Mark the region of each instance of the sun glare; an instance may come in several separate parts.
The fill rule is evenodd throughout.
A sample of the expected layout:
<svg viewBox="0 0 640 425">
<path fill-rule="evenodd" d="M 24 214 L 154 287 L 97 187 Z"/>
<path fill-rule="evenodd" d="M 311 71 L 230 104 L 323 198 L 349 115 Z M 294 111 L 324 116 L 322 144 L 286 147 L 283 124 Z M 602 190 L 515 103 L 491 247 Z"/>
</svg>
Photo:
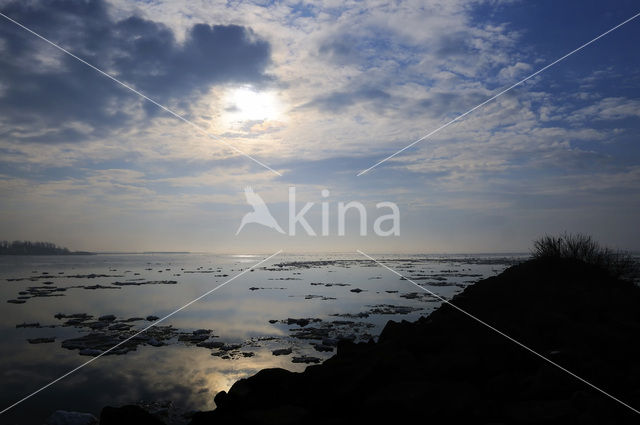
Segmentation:
<svg viewBox="0 0 640 425">
<path fill-rule="evenodd" d="M 280 114 L 280 105 L 278 99 L 274 93 L 265 91 L 263 92 L 256 91 L 249 87 L 240 87 L 232 90 L 227 97 L 227 101 L 229 118 L 234 121 L 272 120 L 277 119 Z"/>
</svg>

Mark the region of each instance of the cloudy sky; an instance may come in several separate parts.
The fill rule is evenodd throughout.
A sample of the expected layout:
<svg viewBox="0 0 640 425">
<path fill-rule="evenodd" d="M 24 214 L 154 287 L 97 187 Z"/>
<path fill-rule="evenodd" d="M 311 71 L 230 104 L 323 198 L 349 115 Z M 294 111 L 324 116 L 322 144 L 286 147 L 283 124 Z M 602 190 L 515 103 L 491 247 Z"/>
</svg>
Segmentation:
<svg viewBox="0 0 640 425">
<path fill-rule="evenodd" d="M 272 1 L 240 2 L 149 0 L 24 0 L 0 2 L 0 11 L 193 123 L 186 123 L 0 16 L 0 239 L 48 240 L 75 249 L 110 251 L 173 250 L 228 252 L 323 251 L 422 252 L 466 252 L 527 251 L 536 236 L 564 231 L 585 232 L 614 247 L 640 251 L 640 52 L 640 18 L 634 20 L 452 125 L 365 174 L 356 174 L 640 11 L 635 1 L 502 1 L 498 0 L 368 1 Z M 304 202 L 315 202 L 305 217 L 319 234 L 323 200 L 329 208 L 330 236 L 286 236 L 252 223 L 236 237 L 241 218 L 252 209 L 245 202 L 244 187 L 250 186 L 265 200 L 276 220 L 287 230 L 289 186 L 295 186 L 299 212 Z M 400 210 L 400 237 L 360 236 L 355 210 L 347 216 L 346 236 L 338 236 L 337 203 L 357 200 L 366 206 L 369 234 L 377 217 L 390 211 L 376 209 L 376 202 L 396 202 Z M 238 149 L 275 170 L 279 175 L 238 153 Z"/>
</svg>

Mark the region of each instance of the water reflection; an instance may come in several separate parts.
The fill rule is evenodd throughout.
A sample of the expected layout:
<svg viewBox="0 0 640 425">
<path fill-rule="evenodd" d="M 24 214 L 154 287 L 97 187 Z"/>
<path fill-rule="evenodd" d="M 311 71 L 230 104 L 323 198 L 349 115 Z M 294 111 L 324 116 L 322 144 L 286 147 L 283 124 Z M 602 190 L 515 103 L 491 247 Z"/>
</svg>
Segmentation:
<svg viewBox="0 0 640 425">
<path fill-rule="evenodd" d="M 281 322 L 289 318 L 318 318 L 335 331 L 332 321 L 341 320 L 356 339 L 376 335 L 387 320 L 414 319 L 433 310 L 438 304 L 420 298 L 402 297 L 415 290 L 414 286 L 355 256 L 281 256 L 262 268 L 246 274 L 163 323 L 181 330 L 211 329 L 226 344 L 242 344 L 242 352 L 253 353 L 252 357 L 236 356 L 228 360 L 212 354 L 212 350 L 180 343 L 177 339 L 162 347 L 143 345 L 125 355 L 105 356 L 3 415 L 2 423 L 41 423 L 53 410 L 62 409 L 99 413 L 100 407 L 134 402 L 141 399 L 154 400 L 167 399 L 187 409 L 209 409 L 213 407 L 213 396 L 239 379 L 267 367 L 280 367 L 301 371 L 306 365 L 290 362 L 293 355 L 328 358 L 332 352 L 319 352 L 312 346 L 313 341 L 293 337 L 296 326 Z M 0 298 L 4 303 L 0 315 L 0 353 L 2 357 L 0 401 L 5 407 L 89 359 L 61 347 L 61 341 L 88 333 L 87 328 L 61 327 L 62 321 L 53 317 L 58 313 L 86 313 L 97 317 L 111 314 L 120 319 L 153 315 L 162 317 L 204 293 L 260 259 L 256 256 L 191 255 L 102 255 L 87 257 L 0 257 Z M 475 280 L 499 272 L 514 259 L 463 257 L 412 257 L 390 257 L 393 267 L 423 283 L 433 285 L 428 288 L 444 297 L 450 297 Z M 28 288 L 42 286 L 66 288 L 59 297 L 28 297 L 23 304 L 6 304 L 5 300 L 14 299 Z M 87 289 L 83 286 L 113 286 L 114 281 L 145 282 L 174 279 L 178 284 L 154 284 L 135 286 L 122 286 L 118 289 Z M 420 308 L 403 314 L 368 314 L 381 305 Z M 28 338 L 56 337 L 55 343 L 29 345 Z M 15 328 L 25 322 L 56 326 L 52 328 Z M 271 351 L 292 346 L 292 356 L 274 356 Z M 43 276 L 43 272 L 52 278 L 12 281 L 6 279 Z M 69 275 L 110 275 L 111 276 L 74 278 Z M 358 319 L 344 320 L 344 313 L 351 314 Z M 131 322 L 139 329 L 149 322 Z M 348 322 L 367 324 L 361 330 Z M 342 262 L 321 263 L 338 258 Z"/>
</svg>

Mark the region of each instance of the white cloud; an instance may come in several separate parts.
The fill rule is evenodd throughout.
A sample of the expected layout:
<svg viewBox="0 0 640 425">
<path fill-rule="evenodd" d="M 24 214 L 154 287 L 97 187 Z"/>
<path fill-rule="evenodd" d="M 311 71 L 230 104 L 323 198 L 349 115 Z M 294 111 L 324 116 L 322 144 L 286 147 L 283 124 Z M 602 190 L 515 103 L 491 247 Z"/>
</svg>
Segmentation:
<svg viewBox="0 0 640 425">
<path fill-rule="evenodd" d="M 572 112 L 567 119 L 569 122 L 585 122 L 591 120 L 617 120 L 632 117 L 640 117 L 640 100 L 629 99 L 621 97 L 608 97 L 599 100 L 592 104 Z"/>
<path fill-rule="evenodd" d="M 526 77 L 525 72 L 528 72 L 532 70 L 532 67 L 528 64 L 522 62 L 518 62 L 514 64 L 501 69 L 498 75 L 499 78 L 508 82 L 517 82 L 517 79 L 522 79 L 520 78 Z"/>
</svg>

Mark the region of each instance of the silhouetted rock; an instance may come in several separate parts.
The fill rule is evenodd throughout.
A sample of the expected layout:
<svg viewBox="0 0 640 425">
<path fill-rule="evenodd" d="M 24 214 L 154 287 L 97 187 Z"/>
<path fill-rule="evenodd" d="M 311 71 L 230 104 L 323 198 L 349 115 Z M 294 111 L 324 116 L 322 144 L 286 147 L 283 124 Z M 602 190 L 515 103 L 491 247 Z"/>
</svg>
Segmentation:
<svg viewBox="0 0 640 425">
<path fill-rule="evenodd" d="M 108 406 L 102 409 L 100 417 L 100 425 L 166 425 L 163 421 L 158 418 L 137 405 L 128 405 L 116 408 Z"/>
<path fill-rule="evenodd" d="M 389 321 L 377 342 L 355 343 L 339 340 L 337 354 L 320 365 L 309 366 L 302 374 L 279 369 L 268 369 L 235 383 L 227 393 L 216 396 L 217 410 L 195 414 L 191 425 L 216 424 L 283 424 L 414 423 L 417 417 L 421 423 L 516 424 L 630 424 L 639 421 L 636 413 L 450 306 L 445 304 L 429 316 L 412 323 Z M 480 281 L 452 299 L 452 303 L 635 408 L 640 408 L 640 289 L 634 284 L 614 279 L 602 270 L 579 262 L 550 259 L 531 261 L 513 267 L 498 276 Z"/>
</svg>

